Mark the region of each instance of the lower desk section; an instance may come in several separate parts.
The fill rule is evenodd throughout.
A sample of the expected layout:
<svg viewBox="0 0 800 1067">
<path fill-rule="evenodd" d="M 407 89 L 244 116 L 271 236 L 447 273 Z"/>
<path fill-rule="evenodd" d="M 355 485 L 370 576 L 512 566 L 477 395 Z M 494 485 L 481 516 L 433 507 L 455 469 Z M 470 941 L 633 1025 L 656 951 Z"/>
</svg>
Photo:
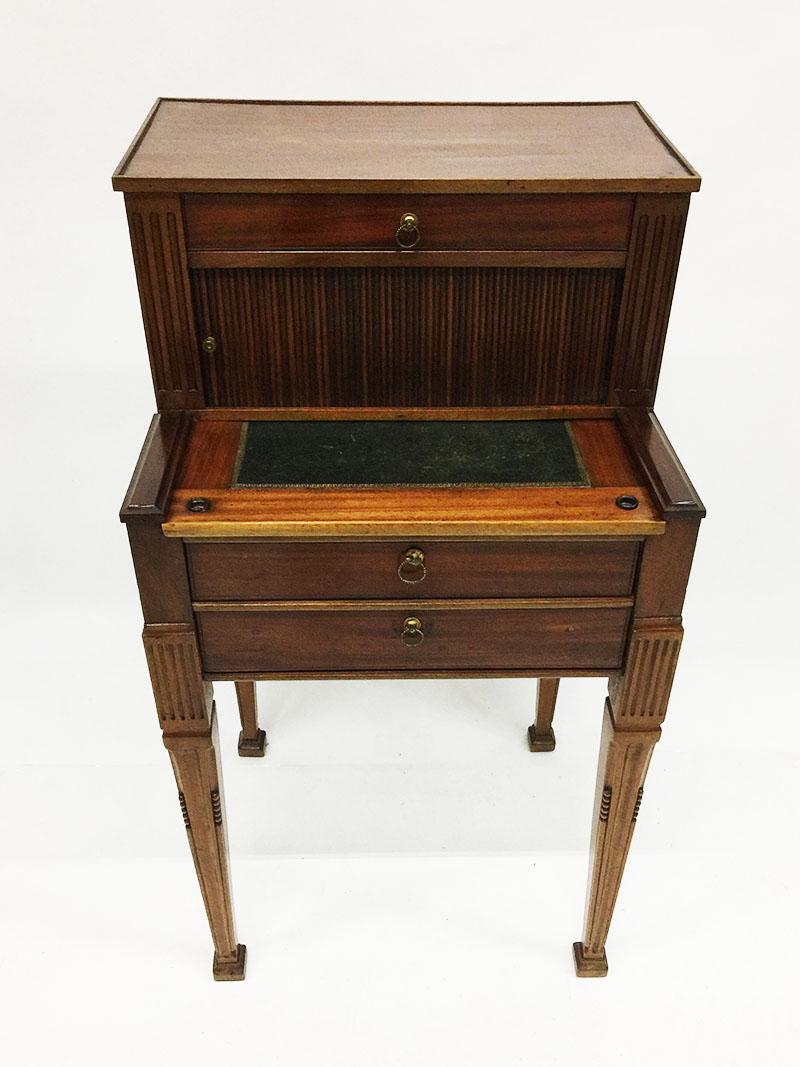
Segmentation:
<svg viewBox="0 0 800 1067">
<path fill-rule="evenodd" d="M 394 602 L 383 603 L 313 602 L 258 604 L 196 604 L 196 619 L 204 671 L 210 674 L 361 671 L 386 670 L 413 673 L 434 670 L 612 670 L 621 666 L 631 607 L 629 600 L 573 601 L 496 601 L 467 606 L 454 601 Z"/>
</svg>

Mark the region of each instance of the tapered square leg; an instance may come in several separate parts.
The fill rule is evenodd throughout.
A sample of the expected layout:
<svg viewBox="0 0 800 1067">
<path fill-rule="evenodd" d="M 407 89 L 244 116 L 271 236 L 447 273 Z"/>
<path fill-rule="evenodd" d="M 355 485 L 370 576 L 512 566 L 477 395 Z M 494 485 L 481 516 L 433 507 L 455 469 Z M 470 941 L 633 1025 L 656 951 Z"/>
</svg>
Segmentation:
<svg viewBox="0 0 800 1067">
<path fill-rule="evenodd" d="M 528 741 L 531 752 L 546 752 L 553 751 L 555 747 L 555 737 L 552 725 L 559 683 L 559 678 L 539 678 L 537 682 L 537 701 L 535 722 L 528 728 Z"/>
<path fill-rule="evenodd" d="M 245 948 L 236 939 L 231 894 L 223 794 L 217 746 L 216 722 L 208 735 L 196 737 L 164 737 L 164 743 L 168 750 L 178 786 L 180 804 L 214 944 L 213 976 L 217 980 L 239 980 L 244 978 Z"/>
<path fill-rule="evenodd" d="M 624 670 L 611 678 L 602 731 L 592 830 L 592 859 L 582 941 L 573 946 L 576 972 L 579 977 L 603 977 L 608 971 L 605 944 L 643 796 L 644 782 L 654 747 L 661 735 L 660 724 L 664 719 L 683 631 L 677 619 L 638 620 L 631 635 Z"/>
<path fill-rule="evenodd" d="M 577 976 L 604 976 L 608 969 L 605 944 L 643 794 L 643 784 L 653 749 L 660 736 L 660 730 L 617 730 L 610 708 L 607 704 L 602 735 L 592 834 L 593 865 L 589 885 L 583 940 L 574 947 Z"/>
<path fill-rule="evenodd" d="M 177 783 L 179 803 L 213 940 L 214 950 L 213 975 L 216 980 L 241 980 L 244 976 L 245 950 L 236 938 L 230 882 L 224 800 L 215 712 L 210 684 L 203 681 L 196 636 L 192 624 L 157 624 L 145 626 L 144 641 L 165 746 L 168 751 Z"/>
<path fill-rule="evenodd" d="M 240 716 L 241 728 L 238 743 L 238 754 L 243 757 L 264 757 L 267 743 L 265 731 L 258 727 L 256 683 L 248 681 L 236 681 L 235 686 Z"/>
</svg>

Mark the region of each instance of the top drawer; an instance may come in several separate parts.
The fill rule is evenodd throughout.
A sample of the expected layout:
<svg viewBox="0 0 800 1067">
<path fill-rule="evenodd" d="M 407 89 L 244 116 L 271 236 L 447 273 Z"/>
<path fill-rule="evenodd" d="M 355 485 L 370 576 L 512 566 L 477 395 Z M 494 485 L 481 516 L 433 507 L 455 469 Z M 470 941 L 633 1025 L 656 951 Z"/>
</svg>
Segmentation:
<svg viewBox="0 0 800 1067">
<path fill-rule="evenodd" d="M 272 195 L 194 194 L 183 199 L 188 251 L 399 251 L 411 247 L 415 251 L 479 250 L 624 250 L 627 246 L 633 203 L 632 195 L 581 194 L 499 195 Z M 405 216 L 414 215 L 415 222 L 398 231 Z"/>
<path fill-rule="evenodd" d="M 611 597 L 628 595 L 632 589 L 639 548 L 639 541 L 544 540 L 540 541 L 390 542 L 186 542 L 193 597 L 198 600 L 251 600 L 416 598 Z"/>
</svg>

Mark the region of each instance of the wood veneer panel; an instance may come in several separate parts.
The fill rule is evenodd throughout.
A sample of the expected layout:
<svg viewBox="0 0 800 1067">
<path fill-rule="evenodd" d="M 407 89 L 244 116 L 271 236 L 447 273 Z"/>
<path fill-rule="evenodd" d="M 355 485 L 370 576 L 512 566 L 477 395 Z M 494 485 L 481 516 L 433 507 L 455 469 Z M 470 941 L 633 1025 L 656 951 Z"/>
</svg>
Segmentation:
<svg viewBox="0 0 800 1067">
<path fill-rule="evenodd" d="M 160 525 L 153 523 L 130 523 L 127 528 L 133 561 L 145 623 L 171 623 L 192 621 L 191 600 L 184 547 L 182 542 L 164 537 Z"/>
<path fill-rule="evenodd" d="M 574 438 L 584 462 L 585 469 L 593 486 L 600 486 L 626 484 L 639 484 L 643 482 L 642 472 L 626 448 L 615 419 L 580 419 L 571 421 L 570 425 Z"/>
<path fill-rule="evenodd" d="M 605 402 L 622 272 L 610 269 L 468 268 L 311 268 L 191 271 L 199 332 L 216 338 L 216 351 L 204 358 L 205 387 L 209 406 L 378 406 L 591 404 Z"/>
<path fill-rule="evenodd" d="M 415 488 L 344 489 L 292 488 L 263 490 L 230 488 L 241 424 L 230 411 L 219 421 L 207 414 L 196 418 L 182 471 L 177 480 L 163 530 L 168 536 L 194 538 L 324 538 L 463 537 L 480 536 L 517 537 L 564 534 L 581 537 L 597 534 L 634 537 L 663 533 L 664 525 L 636 465 L 629 457 L 613 419 L 575 421 L 571 424 L 590 478 L 597 478 L 591 488 Z M 213 505 L 208 513 L 190 513 L 185 506 L 191 497 L 207 497 Z M 620 494 L 633 494 L 641 501 L 635 511 L 621 511 L 614 502 Z M 351 409 L 353 418 L 374 418 L 369 408 Z M 494 418 L 520 417 L 512 409 L 495 409 Z M 436 417 L 436 411 L 417 410 L 411 417 Z M 405 417 L 401 409 L 382 412 L 388 418 Z M 269 414 L 283 419 L 283 412 L 277 409 Z M 322 410 L 309 417 L 327 418 Z"/>
<path fill-rule="evenodd" d="M 396 232 L 402 216 L 409 211 L 418 216 L 419 240 L 416 250 L 623 250 L 627 248 L 634 196 L 593 194 L 573 195 L 503 196 L 380 195 L 197 195 L 184 198 L 187 247 L 191 250 L 257 251 L 262 250 L 370 250 L 397 251 Z"/>
<path fill-rule="evenodd" d="M 186 545 L 193 595 L 196 600 L 238 600 L 340 598 L 523 597 L 582 596 L 622 596 L 630 594 L 641 542 L 636 541 L 434 542 L 424 541 L 313 543 L 274 542 L 196 543 Z M 398 573 L 404 554 L 412 546 L 423 552 L 425 570 L 410 573 L 414 581 L 402 581 Z"/>
<path fill-rule="evenodd" d="M 485 407 L 372 407 L 359 409 L 350 407 L 300 407 L 289 409 L 270 407 L 205 408 L 192 416 L 196 420 L 225 420 L 241 422 L 246 419 L 275 418 L 284 420 L 299 419 L 351 419 L 356 418 L 379 419 L 484 419 L 489 420 L 538 418 L 543 419 L 612 419 L 619 409 L 613 406 L 597 405 L 540 405 L 536 406 L 517 406 L 509 408 Z"/>
<path fill-rule="evenodd" d="M 199 420 L 194 424 L 191 447 L 187 451 L 180 477 L 181 486 L 203 485 L 209 488 L 230 489 L 238 447 L 241 438 L 242 422 L 207 420 Z"/>
<path fill-rule="evenodd" d="M 613 191 L 699 189 L 699 178 L 635 103 L 453 104 L 332 103 L 177 100 L 162 100 L 113 176 L 116 189 L 227 190 L 275 192 L 412 191 Z"/>
<path fill-rule="evenodd" d="M 235 611 L 204 610 L 196 615 L 204 671 L 332 670 L 365 669 L 407 670 L 445 668 L 495 669 L 548 667 L 555 663 L 571 668 L 613 668 L 621 664 L 630 608 L 616 604 L 606 607 L 535 607 L 457 608 L 410 602 L 377 608 L 328 604 L 312 610 L 282 609 Z M 424 633 L 423 643 L 409 647 L 400 639 L 406 618 L 419 617 Z"/>
<path fill-rule="evenodd" d="M 601 535 L 636 537 L 663 533 L 664 524 L 643 486 L 624 485 L 583 489 L 524 488 L 504 489 L 373 489 L 356 490 L 308 489 L 241 490 L 181 489 L 174 493 L 169 514 L 162 528 L 167 536 L 191 538 L 322 538 L 519 537 L 560 535 L 581 537 Z M 212 501 L 211 511 L 200 515 L 187 510 L 188 499 L 202 495 Z M 640 502 L 636 511 L 620 511 L 614 500 L 624 493 L 638 496 Z"/>
<path fill-rule="evenodd" d="M 598 268 L 625 268 L 626 252 L 622 250 L 541 249 L 511 250 L 464 249 L 460 250 L 401 250 L 395 248 L 389 251 L 357 250 L 342 251 L 294 250 L 210 250 L 191 251 L 186 254 L 189 268 L 203 268 L 332 267 L 450 267 L 468 266 L 477 267 Z"/>
<path fill-rule="evenodd" d="M 635 613 L 637 617 L 648 618 L 679 617 L 682 611 L 697 539 L 701 517 L 697 516 L 671 516 L 666 523 L 664 536 L 646 539 L 643 549 L 637 584 Z"/>
</svg>

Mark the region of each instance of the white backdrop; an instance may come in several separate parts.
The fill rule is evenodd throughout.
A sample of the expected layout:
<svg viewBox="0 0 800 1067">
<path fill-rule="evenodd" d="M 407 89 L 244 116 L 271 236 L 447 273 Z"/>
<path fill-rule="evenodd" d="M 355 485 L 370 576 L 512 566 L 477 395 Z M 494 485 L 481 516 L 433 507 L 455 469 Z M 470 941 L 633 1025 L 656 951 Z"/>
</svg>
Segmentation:
<svg viewBox="0 0 800 1067">
<path fill-rule="evenodd" d="M 333 1065 L 579 1063 L 789 1064 L 798 1033 L 794 998 L 798 796 L 796 485 L 798 162 L 795 4 L 673 0 L 668 7 L 638 3 L 364 3 L 14 2 L 3 10 L 2 460 L 3 736 L 0 765 L 3 872 L 0 882 L 0 1048 L 12 1064 L 219 1063 L 221 1055 L 262 1055 L 277 1065 Z M 687 636 L 663 740 L 657 748 L 609 946 L 610 977 L 597 983 L 573 978 L 570 946 L 580 929 L 603 684 L 589 680 L 564 682 L 556 714 L 557 752 L 532 757 L 524 746 L 535 683 L 522 681 L 262 684 L 258 693 L 271 746 L 265 761 L 238 761 L 233 687 L 218 688 L 240 939 L 250 947 L 248 980 L 228 987 L 211 983 L 211 949 L 138 640 L 141 622 L 126 540 L 115 516 L 154 405 L 121 196 L 112 192 L 109 175 L 157 94 L 214 97 L 493 100 L 639 99 L 705 178 L 690 213 L 656 409 L 708 506 L 685 611 Z"/>
</svg>

